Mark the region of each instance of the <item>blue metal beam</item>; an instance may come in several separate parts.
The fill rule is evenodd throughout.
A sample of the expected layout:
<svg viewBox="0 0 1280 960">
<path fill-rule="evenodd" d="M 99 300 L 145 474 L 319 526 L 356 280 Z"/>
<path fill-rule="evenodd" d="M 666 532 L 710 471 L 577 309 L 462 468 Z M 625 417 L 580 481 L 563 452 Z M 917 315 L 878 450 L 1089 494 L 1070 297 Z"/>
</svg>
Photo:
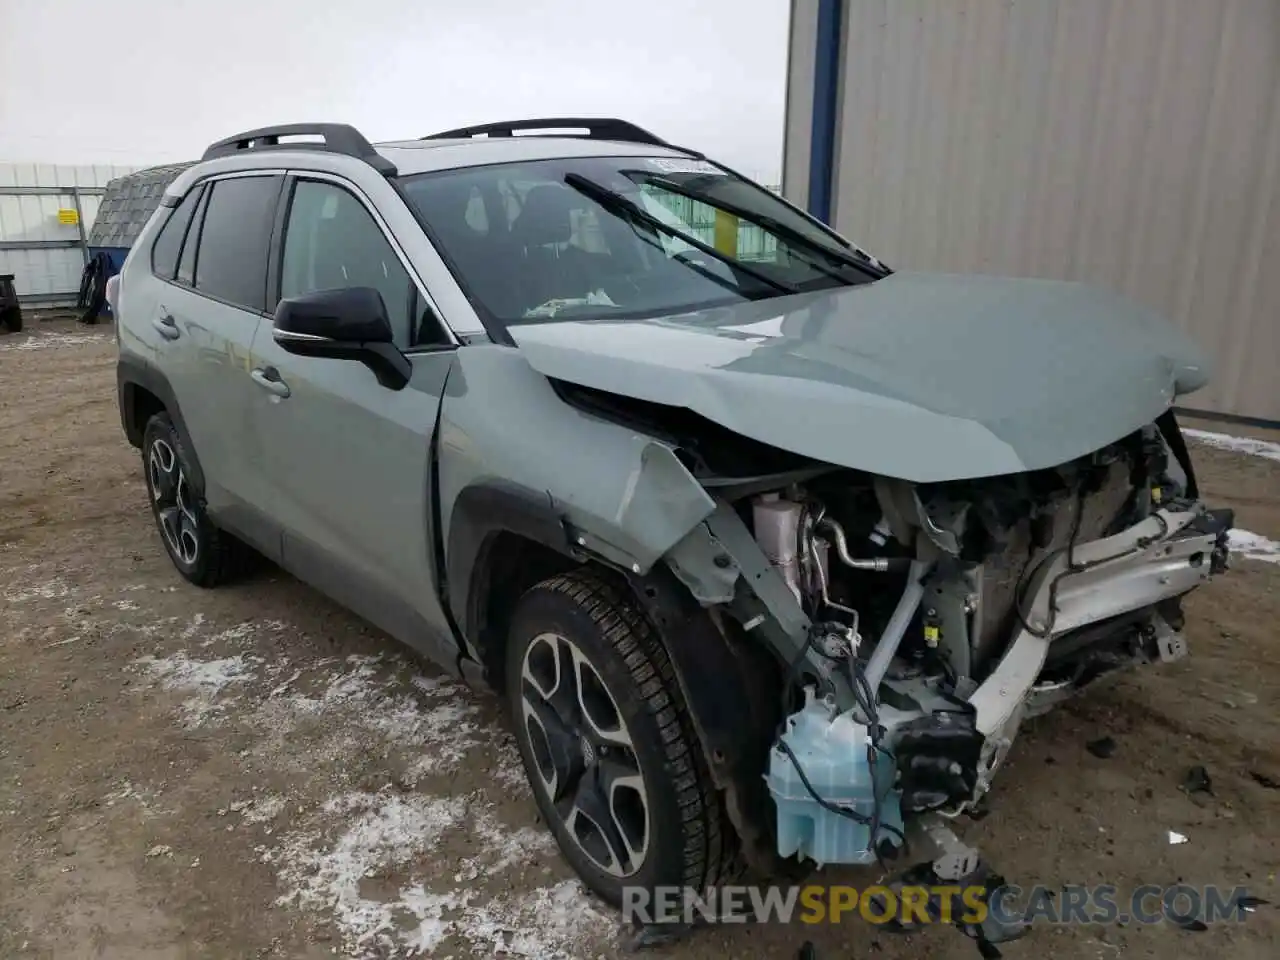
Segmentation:
<svg viewBox="0 0 1280 960">
<path fill-rule="evenodd" d="M 834 175 L 835 145 L 840 69 L 842 21 L 844 0 L 819 0 L 815 50 L 814 84 L 808 192 L 808 212 L 830 226 Z"/>
</svg>

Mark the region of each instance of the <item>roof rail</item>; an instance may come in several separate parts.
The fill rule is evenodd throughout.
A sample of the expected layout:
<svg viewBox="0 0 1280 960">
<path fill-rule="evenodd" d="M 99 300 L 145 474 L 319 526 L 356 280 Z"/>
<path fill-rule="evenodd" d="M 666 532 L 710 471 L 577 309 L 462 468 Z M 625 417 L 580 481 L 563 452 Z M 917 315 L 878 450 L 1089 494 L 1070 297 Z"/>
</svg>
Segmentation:
<svg viewBox="0 0 1280 960">
<path fill-rule="evenodd" d="M 552 135 L 576 137 L 584 137 L 581 133 L 567 132 L 574 130 L 586 130 L 585 138 L 629 142 L 670 148 L 672 145 L 653 134 L 625 120 L 614 118 L 535 118 L 478 125 L 450 130 L 425 136 L 422 140 L 441 139 L 458 139 L 482 136 L 497 137 L 513 137 L 519 131 L 566 131 Z"/>
<path fill-rule="evenodd" d="M 396 166 L 378 153 L 370 142 L 352 125 L 337 123 L 296 123 L 265 127 L 240 133 L 212 144 L 205 150 L 202 160 L 235 155 L 244 151 L 279 150 L 316 150 L 340 154 L 363 160 L 384 176 L 396 176 Z M 323 138 L 323 142 L 280 143 L 280 137 L 310 136 Z"/>
</svg>

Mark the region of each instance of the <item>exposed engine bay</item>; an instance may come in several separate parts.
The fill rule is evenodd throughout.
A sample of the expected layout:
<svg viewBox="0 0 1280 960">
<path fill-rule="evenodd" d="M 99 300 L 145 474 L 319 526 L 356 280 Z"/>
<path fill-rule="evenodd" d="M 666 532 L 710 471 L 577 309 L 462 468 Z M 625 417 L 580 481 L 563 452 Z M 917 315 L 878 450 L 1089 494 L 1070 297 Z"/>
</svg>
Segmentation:
<svg viewBox="0 0 1280 960">
<path fill-rule="evenodd" d="M 1230 511 L 1209 512 L 1194 499 L 1194 480 L 1170 456 L 1170 446 L 1155 424 L 1082 459 L 1034 473 L 928 485 L 835 473 L 755 495 L 743 506 L 755 538 L 811 621 L 809 644 L 788 672 L 789 718 L 771 753 L 767 781 L 778 810 L 778 853 L 825 863 L 870 863 L 905 844 L 906 817 L 936 813 L 949 817 L 970 810 L 986 792 L 1024 717 L 1042 712 L 1080 688 L 1123 667 L 1184 656 L 1180 596 L 1225 567 Z M 853 706 L 842 707 L 832 689 L 837 678 L 852 691 Z"/>
<path fill-rule="evenodd" d="M 1182 597 L 1227 567 L 1231 510 L 1211 510 L 1200 501 L 1189 456 L 1173 411 L 1087 455 L 1045 469 L 934 482 L 912 482 L 812 460 L 746 438 L 687 410 L 559 382 L 559 394 L 578 408 L 655 438 L 644 457 L 653 478 L 686 471 L 708 495 L 706 518 L 664 554 L 665 565 L 726 638 L 743 637 L 734 647 L 772 655 L 763 697 L 780 724 L 759 761 L 754 738 L 769 739 L 768 723 L 753 715 L 749 703 L 727 696 L 729 684 L 690 686 L 690 704 L 704 715 L 704 741 L 749 862 L 761 867 L 843 864 L 902 863 L 898 877 L 927 877 L 943 885 L 987 885 L 999 879 L 988 862 L 947 827 L 952 817 L 977 813 L 1023 722 L 1121 669 L 1184 657 Z M 723 676 L 734 664 L 708 657 L 691 618 L 656 612 L 657 621 L 673 631 L 670 650 L 690 677 Z M 966 930 L 991 944 L 1020 935 L 1021 928 Z M 761 665 L 754 658 L 739 674 L 757 677 Z M 752 795 L 762 776 L 768 796 Z"/>
</svg>

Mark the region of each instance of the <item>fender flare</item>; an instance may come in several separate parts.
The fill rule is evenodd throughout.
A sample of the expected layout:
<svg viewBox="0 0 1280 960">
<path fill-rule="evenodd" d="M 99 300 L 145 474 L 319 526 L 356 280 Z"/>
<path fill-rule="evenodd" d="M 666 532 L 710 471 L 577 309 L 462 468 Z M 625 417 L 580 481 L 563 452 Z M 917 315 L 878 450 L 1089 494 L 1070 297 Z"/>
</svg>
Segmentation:
<svg viewBox="0 0 1280 960">
<path fill-rule="evenodd" d="M 144 425 L 138 424 L 136 415 L 137 405 L 136 389 L 140 388 L 155 396 L 163 405 L 183 441 L 193 474 L 192 479 L 199 491 L 205 488 L 205 478 L 197 450 L 193 444 L 174 391 L 166 376 L 146 360 L 121 354 L 117 362 L 117 381 L 118 403 L 122 426 L 130 444 L 140 449 L 142 445 Z"/>
</svg>

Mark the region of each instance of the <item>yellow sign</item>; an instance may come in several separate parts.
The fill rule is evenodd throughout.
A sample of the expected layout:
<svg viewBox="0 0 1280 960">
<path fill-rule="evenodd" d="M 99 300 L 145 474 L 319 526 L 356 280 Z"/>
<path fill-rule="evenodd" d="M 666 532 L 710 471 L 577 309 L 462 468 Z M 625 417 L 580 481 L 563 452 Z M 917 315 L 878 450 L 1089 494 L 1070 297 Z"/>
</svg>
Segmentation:
<svg viewBox="0 0 1280 960">
<path fill-rule="evenodd" d="M 58 223 L 66 225 L 77 225 L 79 222 L 79 215 L 77 211 L 73 209 L 59 209 L 57 213 Z"/>
<path fill-rule="evenodd" d="M 714 241 L 714 246 L 717 251 L 731 257 L 738 257 L 738 247 L 739 218 L 718 208 L 715 210 Z"/>
</svg>

